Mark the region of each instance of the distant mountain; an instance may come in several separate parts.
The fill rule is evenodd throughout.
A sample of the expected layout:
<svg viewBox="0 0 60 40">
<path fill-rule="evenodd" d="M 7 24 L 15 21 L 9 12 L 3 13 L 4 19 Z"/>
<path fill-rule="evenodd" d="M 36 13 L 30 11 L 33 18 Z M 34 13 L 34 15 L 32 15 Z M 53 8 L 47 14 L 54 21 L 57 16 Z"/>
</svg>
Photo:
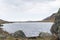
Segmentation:
<svg viewBox="0 0 60 40">
<path fill-rule="evenodd" d="M 37 20 L 39 21 L 24 21 L 27 22 L 54 22 L 56 13 L 53 13 L 51 16 L 47 17 L 41 21 Z"/>
<path fill-rule="evenodd" d="M 13 23 L 11 22 L 10 22 L 0 19 L 0 24 L 9 23 Z"/>
<path fill-rule="evenodd" d="M 57 13 L 60 13 L 60 7 L 58 11 L 58 12 L 53 14 L 50 16 L 42 20 L 42 22 L 54 22 L 55 20 L 56 15 L 60 15 L 60 14 Z"/>
<path fill-rule="evenodd" d="M 50 16 L 42 20 L 42 22 L 54 22 L 56 13 L 55 13 Z"/>
<path fill-rule="evenodd" d="M 33 22 L 54 22 L 56 13 L 53 13 L 51 16 L 47 17 L 41 21 L 40 20 L 34 21 L 22 21 L 24 23 L 25 23 L 28 22 L 26 23 L 30 22 L 28 23 Z M 20 23 L 22 22 L 21 21 L 17 21 L 14 23 L 18 22 L 16 23 Z"/>
<path fill-rule="evenodd" d="M 11 22 L 0 19 L 0 24 L 9 23 L 19 23 L 24 22 L 22 23 L 29 22 L 54 22 L 55 18 L 55 15 L 58 13 L 53 13 L 52 15 L 46 18 L 41 21 L 37 20 L 39 21 L 17 21 L 13 22 L 15 21 Z"/>
</svg>

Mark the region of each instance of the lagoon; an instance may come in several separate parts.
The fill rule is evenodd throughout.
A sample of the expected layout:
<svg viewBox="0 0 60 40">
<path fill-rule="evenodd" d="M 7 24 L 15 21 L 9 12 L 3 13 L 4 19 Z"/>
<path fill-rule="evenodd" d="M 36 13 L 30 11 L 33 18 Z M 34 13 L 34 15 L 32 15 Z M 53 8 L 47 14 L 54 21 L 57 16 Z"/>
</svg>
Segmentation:
<svg viewBox="0 0 60 40">
<path fill-rule="evenodd" d="M 4 24 L 3 29 L 4 30 L 10 33 L 13 33 L 19 30 L 22 30 L 25 34 L 27 37 L 38 36 L 40 32 L 46 32 L 50 33 L 50 29 L 53 24 L 54 23 L 48 22 L 28 22 L 24 23 L 22 22 L 20 23 L 14 23 Z"/>
</svg>

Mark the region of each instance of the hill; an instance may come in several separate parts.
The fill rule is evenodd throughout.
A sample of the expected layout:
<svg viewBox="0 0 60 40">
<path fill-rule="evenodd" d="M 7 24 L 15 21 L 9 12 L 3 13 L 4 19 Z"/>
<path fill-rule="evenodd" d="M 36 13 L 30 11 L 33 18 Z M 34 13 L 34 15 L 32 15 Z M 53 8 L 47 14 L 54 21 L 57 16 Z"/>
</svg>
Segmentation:
<svg viewBox="0 0 60 40">
<path fill-rule="evenodd" d="M 13 23 L 11 22 L 10 22 L 0 19 L 0 24 L 9 23 Z"/>
<path fill-rule="evenodd" d="M 58 12 L 53 14 L 50 16 L 42 20 L 42 22 L 54 22 L 55 21 L 55 17 L 57 14 L 60 15 L 57 13 L 60 13 L 60 8 L 59 8 Z"/>
<path fill-rule="evenodd" d="M 54 22 L 56 13 L 55 13 L 50 16 L 42 20 L 42 22 Z"/>
<path fill-rule="evenodd" d="M 47 17 L 41 21 L 37 20 L 39 21 L 23 21 L 26 22 L 54 22 L 55 18 L 55 15 L 58 13 L 53 13 L 51 16 Z"/>
</svg>

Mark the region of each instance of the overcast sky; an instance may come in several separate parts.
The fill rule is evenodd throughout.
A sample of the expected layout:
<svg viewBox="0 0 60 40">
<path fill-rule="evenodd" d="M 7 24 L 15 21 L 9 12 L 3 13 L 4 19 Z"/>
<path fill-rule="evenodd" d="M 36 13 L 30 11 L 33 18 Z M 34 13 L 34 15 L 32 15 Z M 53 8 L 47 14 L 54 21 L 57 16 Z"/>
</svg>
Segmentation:
<svg viewBox="0 0 60 40">
<path fill-rule="evenodd" d="M 41 20 L 49 16 L 53 13 L 57 12 L 60 6 L 60 0 L 0 0 L 0 19 L 3 19 L 9 21 L 16 21 L 29 20 Z"/>
</svg>

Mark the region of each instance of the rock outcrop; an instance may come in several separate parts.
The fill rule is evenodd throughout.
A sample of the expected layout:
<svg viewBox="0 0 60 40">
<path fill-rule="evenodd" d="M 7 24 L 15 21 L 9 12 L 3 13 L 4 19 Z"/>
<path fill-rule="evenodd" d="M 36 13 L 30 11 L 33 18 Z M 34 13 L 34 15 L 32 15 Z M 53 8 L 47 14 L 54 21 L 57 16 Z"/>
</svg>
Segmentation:
<svg viewBox="0 0 60 40">
<path fill-rule="evenodd" d="M 1 28 L 0 29 L 0 34 L 3 34 L 8 35 L 9 33 L 5 31 Z"/>
<path fill-rule="evenodd" d="M 9 34 L 9 33 L 5 31 L 1 28 L 0 29 L 0 40 L 4 40 Z"/>
<path fill-rule="evenodd" d="M 55 34 L 60 40 L 60 8 L 55 16 L 55 20 L 53 26 L 51 28 L 51 32 L 54 36 Z"/>
<path fill-rule="evenodd" d="M 59 10 L 55 16 L 55 20 L 53 26 L 51 27 L 51 31 L 52 33 L 56 33 L 57 34 L 58 27 L 60 26 L 60 8 Z"/>
</svg>

